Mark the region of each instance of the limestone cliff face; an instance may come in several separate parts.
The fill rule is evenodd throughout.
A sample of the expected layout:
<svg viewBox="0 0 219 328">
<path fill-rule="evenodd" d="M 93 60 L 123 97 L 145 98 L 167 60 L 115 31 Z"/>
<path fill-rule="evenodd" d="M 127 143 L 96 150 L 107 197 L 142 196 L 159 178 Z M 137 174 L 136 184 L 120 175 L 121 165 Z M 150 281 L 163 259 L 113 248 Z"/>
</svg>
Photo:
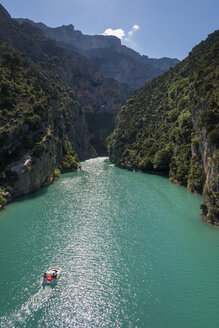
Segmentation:
<svg viewBox="0 0 219 328">
<path fill-rule="evenodd" d="M 37 153 L 32 150 L 27 152 L 18 160 L 16 160 L 9 164 L 2 173 L 7 175 L 7 182 L 12 188 L 12 192 L 6 195 L 9 201 L 22 195 L 31 193 L 37 190 L 42 186 L 50 185 L 55 179 L 54 171 L 58 168 L 62 171 L 71 171 L 78 170 L 80 167 L 79 162 L 75 168 L 64 169 L 62 165 L 62 161 L 66 152 L 66 141 L 78 152 L 80 159 L 84 159 L 92 157 L 96 157 L 95 151 L 91 148 L 86 127 L 82 118 L 81 122 L 77 122 L 77 128 L 81 132 L 76 131 L 73 133 L 69 133 L 66 130 L 66 124 L 65 120 L 59 121 L 58 126 L 54 127 L 53 133 L 50 129 L 40 142 L 38 143 L 42 149 Z M 63 138 L 57 138 L 55 134 L 58 131 L 63 133 Z"/>
<path fill-rule="evenodd" d="M 93 35 L 95 36 L 83 35 L 81 32 L 74 29 L 73 25 L 63 26 L 55 28 L 51 28 L 41 23 L 34 23 L 33 21 L 21 19 L 16 19 L 20 23 L 27 21 L 33 25 L 41 29 L 46 36 L 57 41 L 60 46 L 74 50 L 88 58 L 104 76 L 112 78 L 122 83 L 126 83 L 132 87 L 137 88 L 143 85 L 147 81 L 163 73 L 178 62 L 180 62 L 176 59 L 168 58 L 159 58 L 161 59 L 150 58 L 141 55 L 135 51 L 121 44 L 121 40 L 113 36 Z"/>
<path fill-rule="evenodd" d="M 50 184 L 54 181 L 54 171 L 60 163 L 57 163 L 55 154 L 56 150 L 53 143 L 49 141 L 45 143 L 46 147 L 46 151 L 44 151 L 37 157 L 31 156 L 30 152 L 26 153 L 20 160 L 13 163 L 7 167 L 10 171 L 13 176 L 14 174 L 14 182 L 13 186 L 12 197 L 15 198 L 25 194 L 31 193 L 37 190 L 42 186 Z"/>
<path fill-rule="evenodd" d="M 206 132 L 204 137 L 200 144 L 200 148 L 203 161 L 204 169 L 206 178 L 204 186 L 203 191 L 204 204 L 202 205 L 203 217 L 207 222 L 212 223 L 219 225 L 219 167 L 218 169 L 219 161 L 219 153 L 215 145 L 210 145 L 208 140 Z"/>
</svg>

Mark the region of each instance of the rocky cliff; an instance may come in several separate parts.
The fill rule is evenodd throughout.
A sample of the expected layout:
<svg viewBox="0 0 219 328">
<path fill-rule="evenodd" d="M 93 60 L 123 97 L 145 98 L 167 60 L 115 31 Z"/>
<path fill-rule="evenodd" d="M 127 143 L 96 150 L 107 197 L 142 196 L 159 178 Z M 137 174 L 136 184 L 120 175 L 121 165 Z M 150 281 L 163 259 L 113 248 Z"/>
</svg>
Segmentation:
<svg viewBox="0 0 219 328">
<path fill-rule="evenodd" d="M 10 201 L 14 198 L 37 189 L 42 185 L 50 183 L 60 171 L 77 170 L 80 165 L 78 161 L 98 155 L 92 144 L 105 153 L 104 139 L 113 127 L 113 119 L 122 104 L 132 92 L 130 88 L 115 81 L 104 78 L 86 58 L 71 50 L 58 47 L 56 42 L 45 37 L 40 29 L 28 23 L 20 24 L 13 20 L 4 8 L 0 4 L 0 95 L 0 207 L 5 204 L 5 199 Z M 99 119 L 98 125 L 93 124 L 93 116 Z"/>
<path fill-rule="evenodd" d="M 33 21 L 22 19 L 16 19 L 20 23 L 27 21 L 35 26 L 39 27 L 47 37 L 51 38 L 57 41 L 60 46 L 74 50 L 88 58 L 104 76 L 112 78 L 122 83 L 126 83 L 132 87 L 137 88 L 143 85 L 145 81 L 148 81 L 157 76 L 163 73 L 178 62 L 180 62 L 176 59 L 168 58 L 159 58 L 161 59 L 150 58 L 141 55 L 135 51 L 121 44 L 121 40 L 113 36 L 93 35 L 95 36 L 83 35 L 81 31 L 75 30 L 73 25 L 63 26 L 55 28 L 51 28 L 42 23 L 34 23 Z"/>
<path fill-rule="evenodd" d="M 27 22 L 19 24 L 9 16 L 8 20 L 0 19 L 0 36 L 4 41 L 8 42 L 16 48 L 32 58 L 36 62 L 53 72 L 60 81 L 74 90 L 76 98 L 84 108 L 89 131 L 91 144 L 95 147 L 99 155 L 106 155 L 106 148 L 105 139 L 112 130 L 114 125 L 114 119 L 121 106 L 132 93 L 132 89 L 126 85 L 120 83 L 112 79 L 106 79 L 98 72 L 97 68 L 93 65 L 83 56 L 71 50 L 57 46 L 56 42 L 45 37 L 40 29 Z M 102 125 L 92 124 L 95 120 L 101 122 Z"/>
<path fill-rule="evenodd" d="M 219 79 L 219 31 L 216 31 L 194 48 L 187 58 L 164 74 L 154 79 L 136 92 L 119 113 L 115 130 L 108 140 L 110 159 L 120 167 L 169 175 L 171 181 L 182 184 L 192 191 L 203 194 L 204 202 L 202 206 L 203 217 L 208 221 L 215 224 L 219 224 L 219 176 L 218 172 L 219 158 Z"/>
<path fill-rule="evenodd" d="M 37 190 L 40 186 L 51 183 L 55 177 L 55 170 L 65 171 L 69 169 L 74 170 L 78 169 L 79 165 L 79 158 L 83 159 L 95 156 L 97 155 L 90 145 L 89 136 L 83 110 L 81 106 L 76 99 L 71 89 L 57 82 L 50 73 L 43 70 L 28 58 L 21 53 L 4 42 L 0 40 L 0 72 L 1 76 L 0 91 L 1 95 L 0 102 L 0 185 L 1 190 L 0 205 L 4 205 L 4 197 L 9 201 L 21 195 Z"/>
</svg>

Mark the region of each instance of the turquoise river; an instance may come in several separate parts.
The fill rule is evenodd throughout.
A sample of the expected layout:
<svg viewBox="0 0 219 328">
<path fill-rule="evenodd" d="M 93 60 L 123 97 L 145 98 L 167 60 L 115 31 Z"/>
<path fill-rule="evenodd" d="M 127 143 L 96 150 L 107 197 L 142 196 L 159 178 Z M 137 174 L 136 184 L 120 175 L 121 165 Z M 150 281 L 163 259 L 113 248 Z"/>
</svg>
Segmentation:
<svg viewBox="0 0 219 328">
<path fill-rule="evenodd" d="M 200 221 L 200 206 L 202 198 L 189 192 L 185 188 L 173 184 L 166 178 L 158 176 L 131 172 L 117 168 L 106 158 L 98 158 L 83 162 L 83 172 L 63 174 L 59 180 L 31 195 L 20 198 L 0 213 L 0 327 L 36 327 L 40 328 L 71 327 L 89 327 L 188 328 L 219 328 L 219 230 Z M 55 287 L 41 285 L 43 271 L 53 265 L 62 267 L 62 273 L 60 279 Z"/>
</svg>

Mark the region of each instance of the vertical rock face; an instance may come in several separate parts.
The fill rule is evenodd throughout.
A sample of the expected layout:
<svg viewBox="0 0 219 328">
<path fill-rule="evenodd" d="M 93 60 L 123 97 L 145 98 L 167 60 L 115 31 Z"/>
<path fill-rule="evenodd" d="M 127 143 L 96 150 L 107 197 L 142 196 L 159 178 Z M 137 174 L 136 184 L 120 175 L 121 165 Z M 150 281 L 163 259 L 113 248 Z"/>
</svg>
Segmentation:
<svg viewBox="0 0 219 328">
<path fill-rule="evenodd" d="M 81 31 L 75 30 L 72 24 L 54 28 L 49 27 L 42 23 L 36 23 L 28 19 L 19 18 L 15 20 L 21 24 L 27 22 L 41 29 L 46 37 L 50 38 L 62 43 L 70 46 L 70 49 L 79 50 L 84 50 L 113 48 L 117 48 L 121 47 L 121 41 L 117 37 L 113 36 L 94 35 L 94 36 L 87 35 L 83 35 Z"/>
<path fill-rule="evenodd" d="M 203 194 L 204 200 L 204 204 L 202 205 L 203 217 L 207 222 L 212 223 L 219 225 L 219 170 L 218 165 L 219 167 L 219 153 L 215 146 L 209 145 L 207 138 L 202 141 L 201 147 L 202 146 L 203 161 L 206 179 L 205 181 Z"/>
<path fill-rule="evenodd" d="M 219 108 L 218 97 L 219 91 L 218 74 L 219 52 L 219 31 L 217 30 L 204 41 L 194 48 L 186 59 L 161 76 L 156 78 L 137 91 L 122 109 L 118 115 L 116 128 L 108 140 L 110 159 L 121 167 L 142 170 L 148 172 L 157 172 L 168 175 L 171 181 L 179 183 L 185 186 L 193 192 L 203 193 L 204 203 L 201 207 L 204 219 L 214 224 L 219 224 Z"/>
<path fill-rule="evenodd" d="M 19 196 L 37 190 L 40 186 L 50 183 L 54 180 L 54 172 L 57 168 L 61 171 L 78 170 L 80 160 L 98 156 L 91 144 L 91 132 L 88 128 L 85 112 L 95 115 L 99 113 L 114 115 L 131 92 L 130 88 L 126 86 L 121 86 L 118 82 L 104 79 L 89 62 L 86 58 L 71 50 L 58 47 L 55 41 L 46 38 L 38 28 L 26 22 L 21 25 L 14 21 L 3 7 L 0 7 L 0 71 L 1 77 L 0 94 L 0 207 L 4 206 L 6 197 L 8 201 Z M 99 135 L 99 143 L 103 145 L 106 131 Z M 99 131 L 99 126 L 94 132 Z M 109 129 L 108 124 L 105 129 Z M 94 136 L 94 140 L 98 139 Z"/>
<path fill-rule="evenodd" d="M 13 198 L 36 191 L 38 189 L 42 186 L 52 183 L 54 179 L 54 171 L 58 164 L 56 161 L 56 150 L 54 143 L 50 140 L 43 144 L 46 146 L 46 151 L 42 151 L 39 157 L 35 157 L 31 156 L 30 152 L 26 153 L 20 160 L 11 164 L 8 168 L 12 174 L 16 174 L 16 179 L 14 179 L 13 192 L 12 191 Z"/>
<path fill-rule="evenodd" d="M 69 88 L 57 82 L 54 78 L 53 74 L 34 63 L 31 59 L 4 42 L 0 41 L 0 53 L 1 93 L 0 106 L 1 110 L 0 121 L 0 177 L 1 193 L 6 196 L 9 201 L 21 195 L 35 191 L 41 186 L 51 183 L 54 179 L 54 172 L 58 167 L 61 171 L 70 170 L 76 170 L 78 166 L 78 161 L 88 158 L 96 156 L 96 152 L 91 148 L 84 112 L 79 102 L 75 99 L 73 91 Z"/>
<path fill-rule="evenodd" d="M 113 36 L 93 35 L 95 36 L 83 35 L 81 32 L 74 29 L 73 25 L 63 26 L 55 28 L 51 28 L 41 23 L 34 23 L 33 21 L 22 19 L 17 19 L 18 22 L 22 24 L 26 21 L 41 29 L 46 36 L 55 40 L 63 47 L 72 49 L 85 56 L 93 63 L 104 76 L 112 78 L 122 83 L 125 83 L 136 89 L 144 84 L 144 83 L 161 74 L 180 61 L 175 58 L 159 58 L 161 59 L 150 58 L 141 55 L 135 51 L 121 44 L 121 40 Z"/>
</svg>

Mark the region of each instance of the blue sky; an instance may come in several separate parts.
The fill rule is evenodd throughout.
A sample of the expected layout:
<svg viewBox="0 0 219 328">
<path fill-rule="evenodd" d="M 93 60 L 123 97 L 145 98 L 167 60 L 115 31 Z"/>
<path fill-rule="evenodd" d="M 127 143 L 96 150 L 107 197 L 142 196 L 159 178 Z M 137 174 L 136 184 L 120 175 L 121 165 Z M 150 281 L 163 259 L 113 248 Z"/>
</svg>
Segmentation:
<svg viewBox="0 0 219 328">
<path fill-rule="evenodd" d="M 80 30 L 85 34 L 101 34 L 107 30 L 119 35 L 122 39 L 122 43 L 145 55 L 156 58 L 165 57 L 176 57 L 180 59 L 185 58 L 194 46 L 206 38 L 208 34 L 219 28 L 219 0 L 123 0 L 16 0 L 2 0 L 1 4 L 8 10 L 12 17 L 17 17 L 28 18 L 38 22 L 40 21 L 50 26 L 54 27 L 62 25 L 73 24 L 76 29 Z"/>
</svg>

